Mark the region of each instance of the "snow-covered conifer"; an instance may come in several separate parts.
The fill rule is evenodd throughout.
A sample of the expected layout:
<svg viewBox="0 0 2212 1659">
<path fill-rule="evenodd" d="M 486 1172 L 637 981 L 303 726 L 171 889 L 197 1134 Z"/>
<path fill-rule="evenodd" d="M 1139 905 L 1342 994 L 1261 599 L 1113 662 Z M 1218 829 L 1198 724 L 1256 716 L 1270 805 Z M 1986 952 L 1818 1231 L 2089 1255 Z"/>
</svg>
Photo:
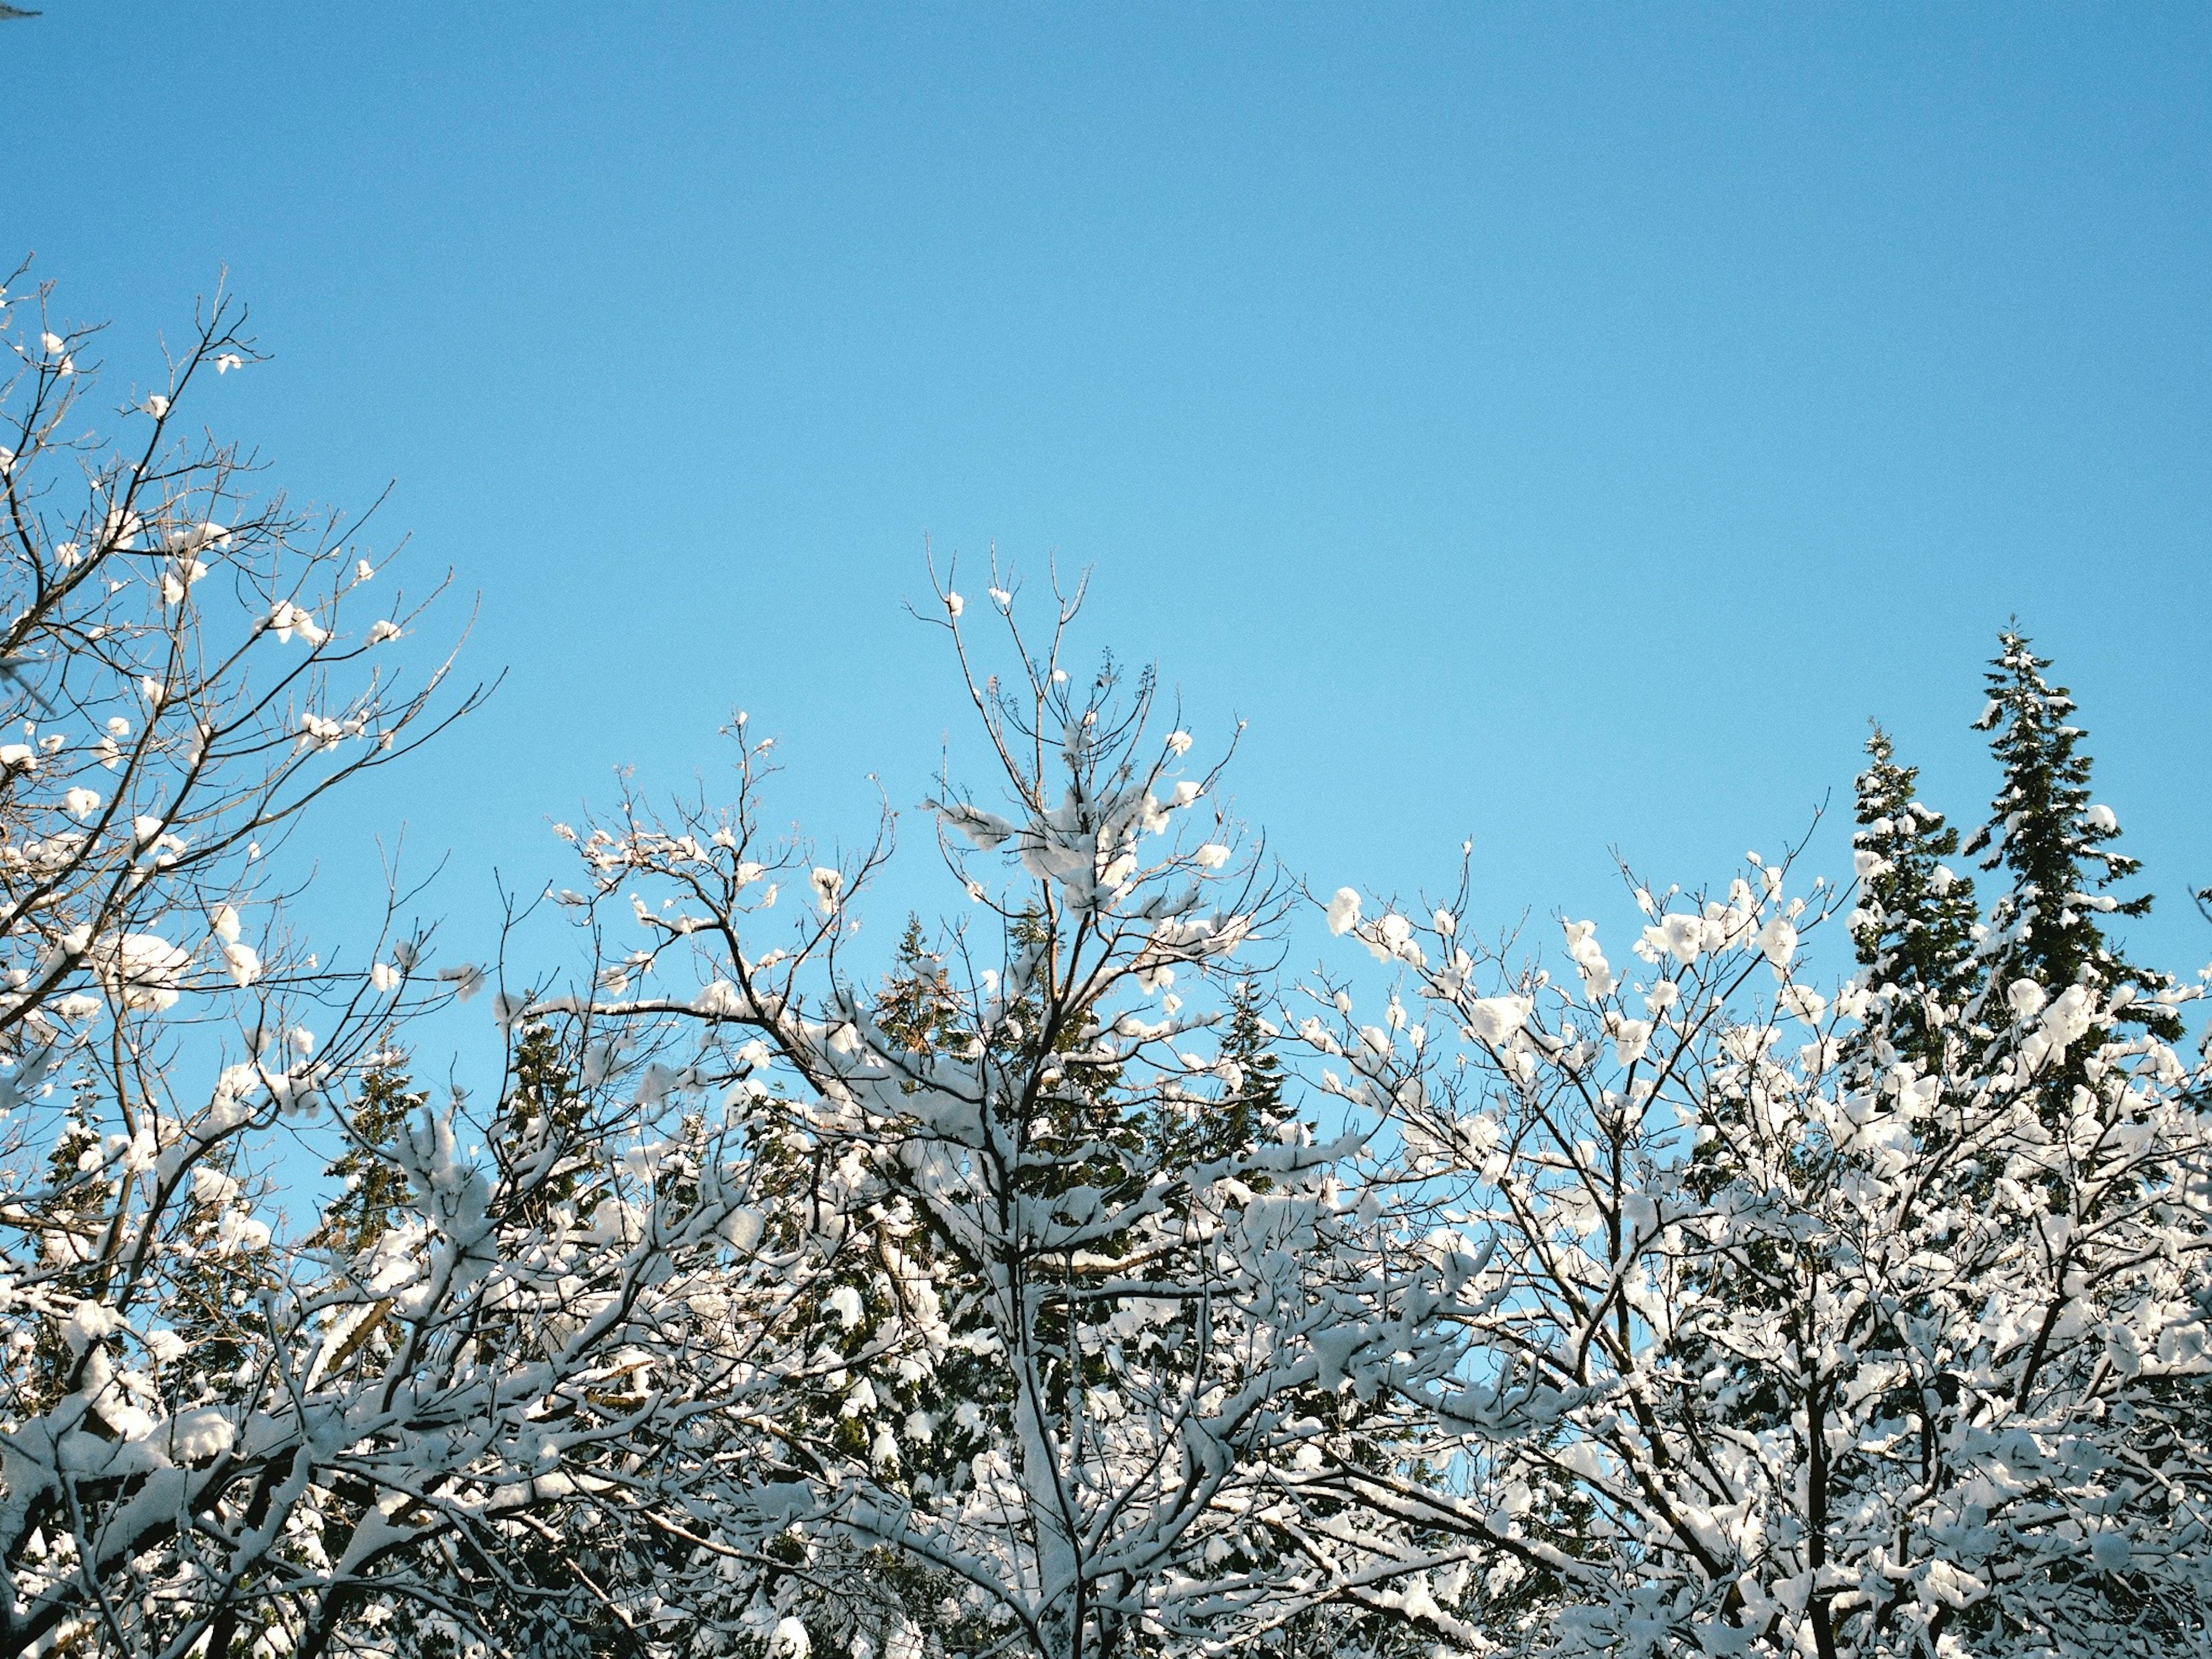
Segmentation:
<svg viewBox="0 0 2212 1659">
<path fill-rule="evenodd" d="M 1946 861 L 1959 854 L 1959 831 L 1917 794 L 1917 769 L 1897 763 L 1889 735 L 1877 727 L 1866 745 L 1871 764 L 1856 778 L 1856 830 L 1852 838 L 1858 902 L 1848 919 L 1864 986 L 1872 1000 L 1870 1027 L 1896 1055 L 1905 1055 L 1934 1071 L 1942 1068 L 1944 1039 L 1979 987 L 1980 968 L 1976 948 L 1980 927 L 1972 878 Z"/>
<path fill-rule="evenodd" d="M 757 830 L 763 744 L 738 726 L 737 805 L 659 817 L 634 800 L 578 837 L 591 886 L 580 918 L 595 939 L 626 931 L 620 989 L 557 1005 L 603 1035 L 675 1055 L 750 1117 L 761 1189 L 781 1194 L 751 1249 L 774 1252 L 803 1312 L 745 1364 L 758 1389 L 703 1425 L 690 1531 L 702 1540 L 687 1571 L 638 1585 L 657 1612 L 733 1629 L 766 1654 L 791 1619 L 809 1641 L 1095 1659 L 1125 1651 L 1198 1651 L 1243 1636 L 1274 1644 L 1306 1610 L 1377 1601 L 1428 1567 L 1398 1516 L 1366 1514 L 1351 1500 L 1342 1465 L 1353 1453 L 1382 1473 L 1406 1463 L 1427 1395 L 1458 1363 L 1450 1262 L 1401 1240 L 1413 1218 L 1374 1134 L 1402 1105 L 1363 1082 L 1349 1122 L 1317 1135 L 1305 1115 L 1264 1109 L 1279 1094 L 1238 953 L 1264 939 L 1283 904 L 1220 805 L 1221 767 L 1187 764 L 1190 736 L 1162 729 L 1152 677 L 1070 672 L 1060 651 L 1078 596 L 1060 595 L 1048 649 L 1032 655 L 1016 629 L 1006 670 L 985 675 L 950 592 L 939 609 L 981 721 L 992 793 L 980 799 L 943 778 L 927 809 L 964 914 L 928 946 L 911 927 L 890 983 L 872 989 L 845 965 L 889 832 L 842 866 L 837 908 L 771 907 L 818 856 Z M 829 1590 L 866 1568 L 865 1606 Z"/>
<path fill-rule="evenodd" d="M 2200 1200 L 2212 1150 L 2181 1060 L 2157 1037 L 2098 1040 L 2064 1119 L 2053 1126 L 2040 1073 L 2020 1048 L 1984 1070 L 1971 1053 L 1939 1077 L 1905 1060 L 1874 1076 L 1848 1060 L 1870 1010 L 1862 987 L 1826 994 L 1805 979 L 1798 946 L 1832 915 L 1826 886 L 1792 884 L 1787 862 L 1756 865 L 1707 897 L 1663 897 L 1638 884 L 1640 974 L 1625 984 L 1591 923 L 1569 921 L 1564 968 L 1471 951 L 1454 932 L 1357 924 L 1359 943 L 1391 947 L 1417 977 L 1430 1037 L 1403 1091 L 1431 1182 L 1462 1187 L 1476 1358 L 1437 1412 L 1462 1432 L 1459 1480 L 1425 1489 L 1377 1475 L 1363 1486 L 1365 1505 L 1438 1526 L 1492 1553 L 1447 1616 L 1466 1650 L 1550 1656 L 1745 1654 L 1847 1659 L 1963 1653 L 2080 1659 L 2193 1651 L 2212 1637 L 2212 1560 L 2198 1481 L 2212 1475 L 2200 1405 L 2212 1366 L 2212 1235 Z M 2116 1024 L 2103 1000 L 2088 1008 L 2090 1031 Z M 1517 1607 L 1510 1598 L 1540 1579 L 1546 1593 Z"/>
<path fill-rule="evenodd" d="M 2106 1001 L 2116 1021 L 2141 1028 L 2170 1041 L 2180 1032 L 2179 1020 L 2161 995 L 2171 989 L 2169 976 L 2132 963 L 2107 933 L 2106 917 L 2145 915 L 2153 901 L 2147 893 L 2124 899 L 2106 890 L 2138 873 L 2139 860 L 2111 848 L 2122 832 L 2112 808 L 2091 798 L 2092 764 L 2070 692 L 2044 678 L 2051 662 L 2036 655 L 2027 637 L 2008 626 L 1986 676 L 1990 696 L 1975 727 L 1991 732 L 1990 747 L 2002 768 L 2002 781 L 1989 817 L 1963 848 L 1987 870 L 2003 869 L 2011 883 L 1991 906 L 1990 937 L 1984 947 L 1984 1023 L 2002 1030 L 2010 1020 L 2009 1002 L 2028 997 L 2023 981 L 2048 1004 L 2080 988 L 2079 998 Z"/>
</svg>

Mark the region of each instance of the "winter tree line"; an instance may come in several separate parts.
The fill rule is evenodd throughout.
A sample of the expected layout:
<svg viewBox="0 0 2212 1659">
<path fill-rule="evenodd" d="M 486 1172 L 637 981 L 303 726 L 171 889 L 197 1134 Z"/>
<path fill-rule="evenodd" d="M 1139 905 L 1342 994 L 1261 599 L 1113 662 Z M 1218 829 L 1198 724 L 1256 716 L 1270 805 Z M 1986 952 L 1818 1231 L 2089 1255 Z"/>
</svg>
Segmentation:
<svg viewBox="0 0 2212 1659">
<path fill-rule="evenodd" d="M 476 700 L 423 646 L 437 628 L 345 521 L 298 514 L 188 412 L 256 352 L 220 299 L 146 389 L 98 401 L 89 352 L 34 288 L 8 299 L 0 755 L 0 1653 L 125 1656 L 750 1656 L 757 1659 L 1262 1655 L 2176 1655 L 2212 1652 L 2207 1066 L 2186 1036 L 2204 987 L 2129 957 L 2119 928 L 2146 908 L 2067 694 L 2014 630 L 1987 672 L 1995 805 L 1963 840 L 1878 732 L 1857 784 L 1853 869 L 1826 880 L 1783 852 L 1688 890 L 1630 881 L 1626 933 L 1571 918 L 1485 941 L 1464 866 L 1442 902 L 1297 884 L 1224 807 L 1226 750 L 1184 731 L 1152 678 L 1074 660 L 1075 593 L 933 590 L 982 775 L 945 779 L 902 827 L 949 875 L 946 919 L 909 922 L 889 970 L 854 933 L 894 825 L 841 864 L 766 830 L 771 745 L 738 718 L 726 733 L 727 799 L 629 793 L 570 827 L 549 905 L 574 925 L 562 960 L 473 962 L 437 945 L 394 891 L 377 939 L 309 941 L 280 848 L 330 794 L 429 738 Z M 495 1090 L 432 1087 L 422 1021 L 459 1001 L 502 1067 Z M 1341 956 L 1288 973 L 1285 932 L 1310 909 Z"/>
</svg>

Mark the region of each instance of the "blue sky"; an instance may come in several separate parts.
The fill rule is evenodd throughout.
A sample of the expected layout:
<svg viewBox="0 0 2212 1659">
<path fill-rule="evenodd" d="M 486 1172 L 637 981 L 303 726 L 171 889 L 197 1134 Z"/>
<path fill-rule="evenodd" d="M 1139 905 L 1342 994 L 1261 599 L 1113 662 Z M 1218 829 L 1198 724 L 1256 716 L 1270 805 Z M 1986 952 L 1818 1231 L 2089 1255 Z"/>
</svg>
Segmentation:
<svg viewBox="0 0 2212 1659">
<path fill-rule="evenodd" d="M 441 902 L 481 938 L 494 865 L 525 889 L 562 872 L 544 820 L 611 795 L 616 764 L 671 787 L 717 762 L 713 732 L 735 705 L 785 739 L 788 810 L 830 839 L 866 830 L 877 771 L 896 805 L 921 798 L 946 731 L 972 755 L 939 638 L 902 610 L 926 591 L 921 550 L 1094 572 L 1087 641 L 1159 665 L 1202 735 L 1249 720 L 1237 802 L 1316 887 L 1440 884 L 1474 837 L 1482 921 L 1608 903 L 1611 847 L 1662 878 L 1695 884 L 1799 832 L 1829 791 L 1844 809 L 1868 716 L 1880 715 L 1954 818 L 1978 817 L 1993 781 L 1972 720 L 1995 629 L 2016 611 L 2080 696 L 2109 799 L 2164 902 L 2137 937 L 2175 968 L 2212 952 L 2182 889 L 2212 881 L 2205 632 L 2212 611 L 2212 21 L 2198 8 L 1317 7 L 119 6 L 48 0 L 44 17 L 0 26 L 0 98 L 10 118 L 0 250 L 34 249 L 66 312 L 110 319 L 114 392 L 226 265 L 275 362 L 223 383 L 200 414 L 253 444 L 295 495 L 359 505 L 397 479 L 383 523 L 482 601 L 468 662 L 507 679 L 491 707 L 322 833 L 332 871 L 357 871 L 369 832 L 407 818 L 416 851 L 453 850 Z"/>
</svg>

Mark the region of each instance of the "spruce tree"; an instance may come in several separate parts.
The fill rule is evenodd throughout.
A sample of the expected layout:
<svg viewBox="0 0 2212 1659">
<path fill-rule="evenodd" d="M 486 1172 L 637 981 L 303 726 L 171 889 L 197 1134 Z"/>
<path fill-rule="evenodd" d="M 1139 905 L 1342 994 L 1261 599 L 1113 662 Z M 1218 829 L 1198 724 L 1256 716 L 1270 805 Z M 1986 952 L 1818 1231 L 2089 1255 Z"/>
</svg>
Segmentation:
<svg viewBox="0 0 2212 1659">
<path fill-rule="evenodd" d="M 1262 993 L 1252 981 L 1242 981 L 1232 988 L 1218 1049 L 1224 1072 L 1224 1083 L 1216 1100 L 1188 1102 L 1184 1111 L 1160 1110 L 1152 1133 L 1155 1158 L 1163 1164 L 1184 1164 L 1243 1156 L 1276 1128 L 1283 1115 L 1284 1068 L 1272 1045 L 1276 1034 L 1264 1017 Z M 1264 1178 L 1251 1178 L 1255 1191 L 1265 1189 Z"/>
<path fill-rule="evenodd" d="M 877 1025 L 916 1055 L 928 1054 L 953 1040 L 959 1030 L 960 1005 L 939 955 L 931 951 L 919 916 L 911 912 L 897 950 L 896 965 L 878 993 L 873 1012 Z"/>
<path fill-rule="evenodd" d="M 1972 881 L 1942 861 L 1959 854 L 1960 833 L 1917 795 L 1917 769 L 1897 763 L 1889 735 L 1876 726 L 1866 745 L 1872 763 L 1856 779 L 1856 823 L 1852 845 L 1862 872 L 1859 903 L 1849 921 L 1865 984 L 1876 998 L 1875 1034 L 1900 1058 L 1917 1061 L 1932 1073 L 1942 1069 L 1945 1027 L 1974 996 L 1981 978 L 1977 953 L 1978 913 Z"/>
<path fill-rule="evenodd" d="M 1275 1034 L 1263 1016 L 1261 994 L 1254 981 L 1243 981 L 1234 988 L 1221 1056 L 1237 1068 L 1237 1075 L 1224 1106 L 1219 1130 L 1223 1151 L 1240 1154 L 1275 1127 L 1283 1115 L 1284 1067 L 1271 1042 Z"/>
<path fill-rule="evenodd" d="M 610 1519 L 611 1510 L 579 1507 L 559 1535 L 521 1528 L 506 1532 L 498 1550 L 467 1558 L 479 1608 L 502 1639 L 501 1651 L 553 1659 L 639 1659 L 653 1650 L 605 1590 L 621 1571 L 651 1578 L 678 1569 L 688 1552 L 663 1535 L 628 1532 Z M 489 1146 L 501 1172 L 495 1208 L 508 1226 L 557 1232 L 573 1221 L 588 1222 L 600 1164 L 610 1150 L 576 1055 L 581 1042 L 574 1028 L 532 1019 L 520 1026 Z M 698 1120 L 686 1117 L 676 1142 L 690 1142 L 698 1133 Z M 671 1160 L 666 1178 L 681 1180 L 682 1159 Z"/>
<path fill-rule="evenodd" d="M 580 1091 L 568 1050 L 551 1025 L 539 1021 L 526 1027 L 514 1049 L 507 1086 L 493 1143 L 502 1168 L 519 1174 L 507 1205 L 512 1219 L 523 1225 L 544 1225 L 556 1207 L 574 1200 L 596 1155 L 587 1144 L 588 1103 Z"/>
<path fill-rule="evenodd" d="M 110 1273 L 111 1265 L 101 1258 L 116 1188 L 107 1174 L 86 1089 L 76 1089 L 46 1161 L 46 1186 L 35 1200 L 37 1217 L 46 1233 L 47 1258 L 59 1269 L 52 1278 L 59 1293 L 71 1297 L 99 1296 Z M 33 1364 L 19 1375 L 18 1391 L 5 1401 L 9 1413 L 28 1416 L 49 1409 L 76 1386 L 80 1355 L 64 1339 L 58 1321 L 27 1322 L 20 1328 L 30 1340 Z"/>
<path fill-rule="evenodd" d="M 349 1256 L 374 1246 L 408 1200 L 408 1180 L 402 1168 L 371 1149 L 390 1146 L 403 1131 L 407 1119 L 424 1104 L 426 1094 L 411 1089 L 404 1056 L 392 1053 L 366 1073 L 352 1121 L 355 1139 L 346 1152 L 325 1168 L 326 1176 L 342 1183 L 340 1193 L 324 1207 L 322 1225 L 310 1242 Z"/>
<path fill-rule="evenodd" d="M 1963 848 L 1987 870 L 2006 869 L 2012 884 L 1993 908 L 1985 955 L 1987 988 L 1983 999 L 1990 1024 L 2005 1024 L 2003 1011 L 1986 1005 L 2025 978 L 2054 998 L 2077 983 L 2103 994 L 2130 987 L 2139 998 L 2118 1017 L 2169 1042 L 2180 1036 L 2179 1020 L 2170 1006 L 2151 1000 L 2170 983 L 2166 975 L 2130 962 L 2105 934 L 2103 916 L 2143 916 L 2153 902 L 2148 893 L 2122 901 L 2104 890 L 2136 874 L 2140 861 L 2109 848 L 2121 831 L 2112 811 L 2090 799 L 2092 758 L 2082 745 L 2087 732 L 2070 720 L 2076 706 L 2066 688 L 2051 684 L 2043 675 L 2051 662 L 2036 655 L 2027 637 L 2008 625 L 1987 676 L 1990 698 L 1975 727 L 1992 733 L 1991 748 L 2004 772 L 1990 820 Z"/>
</svg>

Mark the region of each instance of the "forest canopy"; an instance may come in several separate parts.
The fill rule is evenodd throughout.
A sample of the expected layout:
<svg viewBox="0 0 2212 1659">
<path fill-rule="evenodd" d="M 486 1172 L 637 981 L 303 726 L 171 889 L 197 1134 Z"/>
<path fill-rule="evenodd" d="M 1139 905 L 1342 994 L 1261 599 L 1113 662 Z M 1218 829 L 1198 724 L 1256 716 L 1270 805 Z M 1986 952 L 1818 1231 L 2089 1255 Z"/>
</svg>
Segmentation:
<svg viewBox="0 0 2212 1659">
<path fill-rule="evenodd" d="M 1626 879 L 1627 933 L 1562 914 L 1520 934 L 1472 913 L 1473 854 L 1419 906 L 1375 887 L 1310 890 L 1225 804 L 1235 733 L 1181 720 L 1153 677 L 1076 658 L 1077 586 L 930 573 L 947 706 L 981 737 L 981 775 L 941 776 L 896 856 L 940 862 L 956 904 L 904 927 L 889 971 L 852 942 L 894 849 L 890 814 L 844 860 L 771 830 L 769 744 L 739 716 L 721 736 L 726 787 L 662 804 L 627 781 L 598 815 L 564 824 L 566 953 L 453 961 L 392 890 L 356 972 L 314 934 L 317 889 L 279 878 L 284 841 L 472 708 L 434 600 L 410 599 L 353 520 L 300 514 L 193 415 L 208 382 L 257 363 L 239 306 L 222 295 L 120 412 L 97 402 L 89 345 L 19 283 L 5 301 L 0 929 L 0 1652 L 112 1656 L 580 1655 L 1117 1659 L 1120 1655 L 2176 1655 L 2212 1645 L 2212 1208 L 2203 970 L 2136 959 L 2120 928 L 2150 905 L 2070 695 L 2017 625 L 1987 666 L 1991 804 L 1964 836 L 1878 728 L 1854 787 L 1852 867 L 1834 879 L 1784 852 L 1680 887 Z M 502 1080 L 471 1097 L 429 1084 L 425 1022 L 465 1003 Z M 1299 919 L 1324 921 L 1334 954 L 1304 974 L 1283 966 Z"/>
</svg>

